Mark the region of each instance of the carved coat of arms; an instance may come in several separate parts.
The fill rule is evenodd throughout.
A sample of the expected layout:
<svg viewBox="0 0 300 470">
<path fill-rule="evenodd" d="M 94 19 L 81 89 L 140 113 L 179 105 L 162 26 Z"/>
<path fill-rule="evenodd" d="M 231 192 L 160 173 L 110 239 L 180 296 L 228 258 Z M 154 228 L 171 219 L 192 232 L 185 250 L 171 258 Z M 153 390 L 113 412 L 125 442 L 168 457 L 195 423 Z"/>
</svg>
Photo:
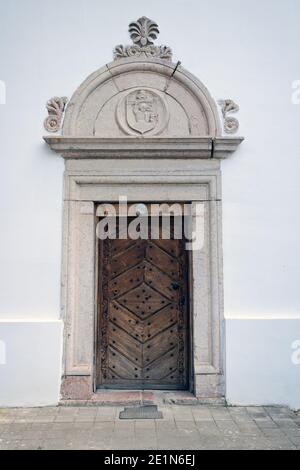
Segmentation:
<svg viewBox="0 0 300 470">
<path fill-rule="evenodd" d="M 132 93 L 127 97 L 126 104 L 126 117 L 128 125 L 134 130 L 139 132 L 139 133 L 143 134 L 152 130 L 157 126 L 159 118 L 157 102 L 157 98 L 149 91 L 145 90 L 139 90 Z"/>
<path fill-rule="evenodd" d="M 129 134 L 145 134 L 156 135 L 162 132 L 168 122 L 169 115 L 166 101 L 159 91 L 155 92 L 149 89 L 140 88 L 130 92 L 121 99 L 117 108 L 117 118 L 118 122 L 124 131 Z"/>
</svg>

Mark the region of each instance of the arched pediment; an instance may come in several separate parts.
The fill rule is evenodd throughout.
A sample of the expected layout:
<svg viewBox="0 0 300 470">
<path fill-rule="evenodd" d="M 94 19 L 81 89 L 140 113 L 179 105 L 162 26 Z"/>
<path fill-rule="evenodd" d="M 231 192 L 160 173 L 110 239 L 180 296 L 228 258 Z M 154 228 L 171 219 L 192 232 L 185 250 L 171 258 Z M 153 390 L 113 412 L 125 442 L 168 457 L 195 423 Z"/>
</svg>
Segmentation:
<svg viewBox="0 0 300 470">
<path fill-rule="evenodd" d="M 221 124 L 216 104 L 203 84 L 181 66 L 156 58 L 151 59 L 139 58 L 124 58 L 111 63 L 102 68 L 87 78 L 74 94 L 67 106 L 63 128 L 63 136 L 91 136 L 107 138 L 132 136 L 139 137 L 186 137 L 191 136 L 204 137 L 221 135 Z"/>
<path fill-rule="evenodd" d="M 120 45 L 115 48 L 113 61 L 91 75 L 79 86 L 66 106 L 67 99 L 55 97 L 47 103 L 49 115 L 45 122 L 45 128 L 50 132 L 56 132 L 62 127 L 62 135 L 53 137 L 45 137 L 46 142 L 65 157 L 82 156 L 111 156 L 114 150 L 119 157 L 135 157 L 135 150 L 144 150 L 148 157 L 154 156 L 179 157 L 183 155 L 198 158 L 223 158 L 234 151 L 243 139 L 236 137 L 226 137 L 222 135 L 223 131 L 232 134 L 238 130 L 238 121 L 232 117 L 227 117 L 227 113 L 235 112 L 238 108 L 232 100 L 224 100 L 220 109 L 202 82 L 182 67 L 180 63 L 171 62 L 172 52 L 168 46 L 157 46 L 152 43 L 158 33 L 158 25 L 144 16 L 135 22 L 130 24 L 129 30 L 133 44 L 129 46 Z"/>
</svg>

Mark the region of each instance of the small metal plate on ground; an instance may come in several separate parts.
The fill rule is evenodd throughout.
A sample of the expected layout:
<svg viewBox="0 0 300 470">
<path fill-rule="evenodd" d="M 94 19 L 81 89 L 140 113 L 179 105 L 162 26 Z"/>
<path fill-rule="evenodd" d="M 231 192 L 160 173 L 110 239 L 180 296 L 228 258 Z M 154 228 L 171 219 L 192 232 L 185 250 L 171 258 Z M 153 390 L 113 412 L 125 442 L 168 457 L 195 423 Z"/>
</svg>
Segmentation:
<svg viewBox="0 0 300 470">
<path fill-rule="evenodd" d="M 122 419 L 163 419 L 163 415 L 161 411 L 160 413 L 156 405 L 144 405 L 146 406 L 126 407 L 125 407 L 124 411 L 120 412 L 119 418 Z"/>
</svg>

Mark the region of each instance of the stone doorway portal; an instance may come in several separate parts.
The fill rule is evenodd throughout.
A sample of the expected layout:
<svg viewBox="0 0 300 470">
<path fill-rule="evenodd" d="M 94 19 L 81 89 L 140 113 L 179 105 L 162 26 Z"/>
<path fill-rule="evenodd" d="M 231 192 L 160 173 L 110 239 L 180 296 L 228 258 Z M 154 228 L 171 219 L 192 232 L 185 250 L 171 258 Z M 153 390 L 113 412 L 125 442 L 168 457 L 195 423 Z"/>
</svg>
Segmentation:
<svg viewBox="0 0 300 470">
<path fill-rule="evenodd" d="M 173 358 L 164 356 L 158 378 L 156 370 L 148 370 L 143 358 L 144 350 L 140 345 L 137 370 L 133 369 L 130 377 L 128 363 L 124 381 L 132 380 L 126 386 L 143 387 L 154 387 L 156 380 L 163 380 L 166 387 L 186 388 L 200 400 L 222 401 L 225 393 L 224 359 L 225 353 L 223 313 L 221 160 L 230 156 L 244 139 L 234 136 L 239 127 L 237 119 L 230 114 L 239 109 L 231 99 L 219 100 L 220 108 L 201 81 L 177 63 L 172 63 L 172 51 L 168 46 L 152 44 L 158 33 L 157 24 L 142 16 L 130 28 L 133 45 L 118 45 L 114 51 L 114 60 L 87 78 L 75 92 L 68 103 L 66 97 L 55 97 L 47 103 L 49 115 L 44 124 L 48 132 L 57 133 L 62 128 L 61 134 L 47 135 L 44 140 L 65 159 L 61 310 L 64 323 L 64 343 L 62 373 L 62 398 L 69 400 L 92 400 L 99 395 L 99 386 L 117 386 L 117 381 L 111 376 L 105 378 L 101 366 L 112 349 L 103 351 L 99 362 L 98 312 L 97 287 L 101 281 L 98 268 L 96 229 L 98 205 L 106 202 L 117 203 L 124 195 L 129 202 L 143 201 L 147 203 L 169 201 L 188 202 L 191 207 L 193 229 L 202 242 L 199 247 L 189 252 L 189 349 L 185 342 L 183 362 L 189 360 L 184 373 L 171 375 L 173 366 L 179 363 L 179 350 Z M 131 335 L 128 321 L 136 318 L 131 297 L 127 299 L 129 307 L 118 305 L 123 315 L 127 311 L 127 334 Z M 109 345 L 118 327 L 114 321 L 108 321 L 109 330 L 104 339 Z M 157 321 L 158 312 L 153 305 L 150 323 Z M 155 25 L 155 35 L 147 36 L 149 22 Z M 144 35 L 142 43 L 135 35 L 136 28 L 140 28 Z M 120 368 L 121 361 L 113 363 L 117 356 L 112 356 L 107 363 Z M 143 334 L 152 335 L 154 324 L 147 325 Z M 112 303 L 117 302 L 112 293 L 104 300 Z M 169 365 L 169 379 L 160 371 Z M 159 298 L 168 299 L 167 292 L 160 292 L 158 284 Z M 135 341 L 142 341 L 133 337 L 127 345 L 129 351 Z M 178 335 L 179 321 L 177 317 L 173 334 Z M 156 241 L 151 249 L 163 251 Z M 156 265 L 168 279 L 170 273 Z M 140 261 L 146 263 L 147 259 L 144 253 Z M 136 328 L 135 334 L 141 335 L 141 328 Z M 150 240 L 145 249 L 150 250 Z M 149 297 L 148 285 L 145 294 Z"/>
</svg>

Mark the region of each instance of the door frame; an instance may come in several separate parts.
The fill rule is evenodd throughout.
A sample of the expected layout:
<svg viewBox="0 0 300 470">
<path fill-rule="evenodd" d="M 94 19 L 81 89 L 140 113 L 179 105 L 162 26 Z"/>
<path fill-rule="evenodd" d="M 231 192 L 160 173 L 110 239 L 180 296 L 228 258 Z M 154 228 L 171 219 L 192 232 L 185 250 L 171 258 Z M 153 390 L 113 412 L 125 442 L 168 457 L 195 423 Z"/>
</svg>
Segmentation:
<svg viewBox="0 0 300 470">
<path fill-rule="evenodd" d="M 224 397 L 224 348 L 222 267 L 220 162 L 216 160 L 195 160 L 191 159 L 157 160 L 153 166 L 153 161 L 142 158 L 141 160 L 81 160 L 71 159 L 67 161 L 65 178 L 63 236 L 62 291 L 62 317 L 64 321 L 64 343 L 62 377 L 62 397 L 66 399 L 89 399 L 94 392 L 95 372 L 95 321 L 97 314 L 95 295 L 97 282 L 95 246 L 96 217 L 95 210 L 96 204 L 107 201 L 118 202 L 119 195 L 126 195 L 129 203 L 136 201 L 143 202 L 146 194 L 148 202 L 179 201 L 190 201 L 193 205 L 202 204 L 205 210 L 202 216 L 205 236 L 204 248 L 190 253 L 192 318 L 191 327 L 192 341 L 190 350 L 192 354 L 190 380 L 191 390 L 200 400 L 219 401 Z"/>
</svg>

